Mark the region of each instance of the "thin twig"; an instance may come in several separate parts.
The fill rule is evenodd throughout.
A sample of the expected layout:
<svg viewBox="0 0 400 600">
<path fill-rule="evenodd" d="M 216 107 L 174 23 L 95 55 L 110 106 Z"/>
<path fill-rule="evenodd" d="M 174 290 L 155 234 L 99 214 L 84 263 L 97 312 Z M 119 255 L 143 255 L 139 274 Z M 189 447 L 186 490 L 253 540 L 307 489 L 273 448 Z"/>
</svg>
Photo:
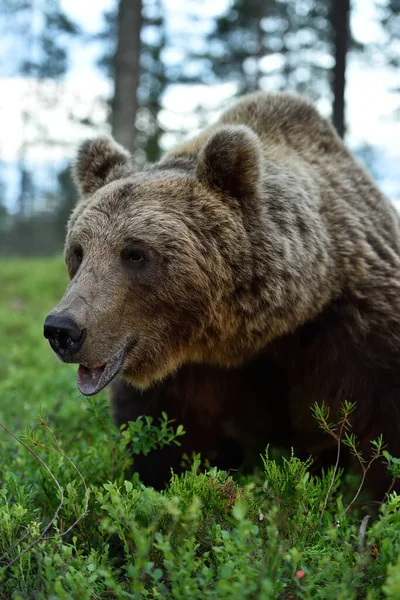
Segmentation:
<svg viewBox="0 0 400 600">
<path fill-rule="evenodd" d="M 364 483 L 368 471 L 374 462 L 381 455 L 377 454 L 372 457 L 365 468 L 357 452 L 355 457 L 357 457 L 361 466 L 363 474 L 360 484 L 355 495 L 346 508 L 338 517 L 337 521 L 339 521 L 353 505 L 356 501 L 360 493 Z"/>
<path fill-rule="evenodd" d="M 87 515 L 89 511 L 88 509 L 90 493 L 83 475 L 82 474 L 74 462 L 62 451 L 60 447 L 57 439 L 55 435 L 43 418 L 42 415 L 39 415 L 42 425 L 49 431 L 53 438 L 56 445 L 57 451 L 63 458 L 69 462 L 80 478 L 84 487 L 85 491 L 85 503 L 84 510 L 81 514 L 69 528 L 60 534 L 61 537 L 66 535 Z M 46 537 L 45 539 L 54 539 L 55 535 L 50 537 Z"/>
<path fill-rule="evenodd" d="M 339 464 L 342 438 L 343 432 L 347 418 L 346 414 L 343 418 L 339 432 L 337 435 L 332 432 L 331 433 L 337 441 L 337 454 L 336 461 L 333 472 L 330 484 L 327 493 L 325 497 L 323 506 L 321 512 L 319 523 L 319 528 L 322 521 L 323 515 L 326 509 L 330 495 L 332 491 L 336 478 Z"/>
<path fill-rule="evenodd" d="M 397 477 L 394 477 L 392 480 L 392 481 L 381 502 L 381 503 L 385 502 L 387 496 L 390 494 L 394 487 L 397 479 Z"/>
<path fill-rule="evenodd" d="M 57 518 L 58 515 L 64 502 L 64 496 L 62 488 L 46 463 L 40 457 L 37 453 L 18 437 L 7 427 L 1 423 L 0 424 L 12 437 L 29 451 L 44 467 L 55 483 L 59 491 L 61 500 L 52 518 L 42 531 L 39 537 L 32 542 L 25 548 L 11 561 L 4 566 L 8 568 L 17 562 L 21 556 L 27 552 L 35 545 L 41 541 L 46 541 L 57 538 L 54 536 L 47 536 L 45 535 Z M 55 448 L 50 448 L 37 442 L 32 441 L 36 446 L 45 447 L 56 452 L 69 462 L 80 478 L 83 484 L 85 491 L 85 503 L 84 510 L 71 526 L 67 528 L 64 532 L 59 532 L 58 537 L 65 537 L 88 513 L 88 509 L 90 493 L 83 475 L 73 461 L 62 451 L 55 435 L 41 415 L 39 415 L 41 423 L 50 433 L 54 441 Z M 29 536 L 29 531 L 13 545 L 15 548 Z M 0 560 L 1 561 L 5 559 L 5 554 Z"/>
<path fill-rule="evenodd" d="M 4 566 L 8 567 L 12 566 L 22 555 L 30 550 L 30 549 L 44 538 L 45 534 L 54 523 L 64 503 L 64 495 L 63 490 L 56 478 L 53 474 L 48 466 L 37 453 L 18 437 L 6 426 L 0 422 L 0 426 L 4 428 L 13 438 L 30 452 L 40 463 L 48 473 L 54 482 L 60 494 L 60 502 L 52 518 L 44 528 L 39 537 L 25 547 L 15 558 Z M 26 535 L 15 544 L 14 548 L 28 536 Z M 0 560 L 1 562 L 6 556 L 5 554 Z"/>
<path fill-rule="evenodd" d="M 339 462 L 340 456 L 341 442 L 340 437 L 338 437 L 337 442 L 337 456 L 330 484 L 327 493 L 325 497 L 323 506 L 321 512 L 319 523 L 319 527 L 320 527 L 324 513 L 326 509 L 331 492 L 333 488 L 337 473 L 338 469 Z"/>
</svg>

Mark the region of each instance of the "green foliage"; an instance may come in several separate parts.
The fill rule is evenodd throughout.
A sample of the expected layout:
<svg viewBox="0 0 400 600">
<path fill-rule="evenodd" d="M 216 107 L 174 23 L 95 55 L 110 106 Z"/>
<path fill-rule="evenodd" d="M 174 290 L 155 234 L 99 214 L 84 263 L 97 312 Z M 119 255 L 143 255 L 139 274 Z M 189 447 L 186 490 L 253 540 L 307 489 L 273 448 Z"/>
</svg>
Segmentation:
<svg viewBox="0 0 400 600">
<path fill-rule="evenodd" d="M 142 454 L 147 455 L 151 450 L 162 449 L 165 445 L 169 445 L 173 444 L 180 445 L 178 438 L 185 433 L 182 425 L 178 425 L 175 431 L 172 426 L 173 420 L 169 420 L 165 412 L 163 412 L 158 426 L 154 425 L 152 417 L 148 416 L 141 416 L 134 422 L 130 422 L 127 427 L 122 426 L 122 440 L 124 445 L 129 446 L 130 451 L 135 455 Z"/>
<path fill-rule="evenodd" d="M 0 420 L 18 439 L 0 427 L 0 599 L 140 599 L 263 600 L 398 599 L 400 595 L 400 497 L 392 492 L 375 517 L 366 522 L 363 511 L 354 502 L 350 509 L 338 468 L 317 477 L 310 476 L 310 461 L 303 462 L 293 455 L 275 461 L 267 451 L 261 459 L 262 474 L 242 477 L 238 483 L 231 475 L 215 468 L 202 469 L 200 457 L 194 456 L 191 468 L 180 476 L 172 474 L 169 486 L 162 494 L 142 485 L 130 470 L 137 454 L 155 451 L 170 443 L 178 445 L 184 430 L 164 415 L 158 423 L 144 416 L 120 431 L 111 423 L 105 395 L 84 400 L 75 390 L 73 367 L 57 363 L 42 337 L 42 319 L 61 293 L 66 281 L 60 259 L 1 263 L 2 294 L 0 300 L 0 370 Z M 345 403 L 339 422 L 331 424 L 325 406 L 313 407 L 322 426 L 345 439 L 353 406 Z M 382 440 L 376 440 L 363 468 L 378 453 L 382 453 L 394 479 L 399 475 L 399 460 L 383 450 Z M 350 442 L 357 452 L 357 439 Z"/>
<path fill-rule="evenodd" d="M 309 542 L 318 531 L 321 511 L 332 478 L 333 470 L 318 478 L 310 477 L 309 469 L 312 463 L 311 459 L 302 462 L 291 453 L 290 459 L 282 458 L 282 464 L 278 465 L 276 461 L 270 460 L 267 449 L 263 460 L 265 476 L 264 490 L 268 499 L 273 502 L 275 506 L 279 507 L 279 519 L 278 526 L 283 535 L 287 536 L 293 545 L 300 547 Z M 340 478 L 335 479 L 334 491 L 336 491 L 339 484 Z"/>
</svg>

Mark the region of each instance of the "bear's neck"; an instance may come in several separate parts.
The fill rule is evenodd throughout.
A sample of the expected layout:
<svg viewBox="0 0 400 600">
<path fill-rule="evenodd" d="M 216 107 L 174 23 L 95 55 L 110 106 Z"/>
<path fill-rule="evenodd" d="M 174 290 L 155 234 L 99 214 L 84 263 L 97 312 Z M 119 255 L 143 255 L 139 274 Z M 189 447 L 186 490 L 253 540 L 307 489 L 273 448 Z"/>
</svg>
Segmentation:
<svg viewBox="0 0 400 600">
<path fill-rule="evenodd" d="M 213 325 L 208 328 L 204 358 L 213 356 L 213 362 L 227 366 L 238 365 L 245 355 L 248 359 L 275 339 L 296 330 L 300 326 L 320 313 L 323 308 L 339 294 L 343 284 L 343 277 L 331 233 L 320 210 L 321 198 L 318 189 L 303 176 L 287 170 L 279 165 L 268 163 L 265 170 L 263 192 L 258 206 L 251 203 L 241 207 L 241 219 L 228 232 L 226 227 L 216 229 L 219 238 L 214 240 L 214 248 L 218 248 L 219 263 L 224 265 L 224 281 L 214 281 L 213 294 L 215 301 L 212 314 Z M 217 279 L 215 267 L 213 273 Z"/>
</svg>

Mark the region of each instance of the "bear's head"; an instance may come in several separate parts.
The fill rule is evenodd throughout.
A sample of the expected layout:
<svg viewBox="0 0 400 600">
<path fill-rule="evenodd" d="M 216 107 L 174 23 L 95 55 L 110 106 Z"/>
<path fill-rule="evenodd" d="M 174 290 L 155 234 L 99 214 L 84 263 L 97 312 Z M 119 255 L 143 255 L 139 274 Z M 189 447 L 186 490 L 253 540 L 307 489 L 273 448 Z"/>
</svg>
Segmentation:
<svg viewBox="0 0 400 600">
<path fill-rule="evenodd" d="M 60 359 L 79 364 L 78 383 L 81 392 L 88 395 L 97 393 L 120 372 L 136 386 L 144 388 L 170 374 L 186 361 L 235 364 L 234 355 L 242 352 L 231 343 L 246 309 L 235 296 L 251 275 L 251 247 L 246 222 L 256 217 L 261 185 L 261 152 L 259 138 L 249 128 L 237 126 L 217 129 L 199 151 L 168 156 L 162 161 L 135 173 L 129 154 L 111 139 L 103 137 L 83 142 L 77 154 L 74 173 L 81 197 L 69 220 L 65 251 L 65 259 L 71 281 L 60 303 L 46 319 L 44 333 Z"/>
</svg>

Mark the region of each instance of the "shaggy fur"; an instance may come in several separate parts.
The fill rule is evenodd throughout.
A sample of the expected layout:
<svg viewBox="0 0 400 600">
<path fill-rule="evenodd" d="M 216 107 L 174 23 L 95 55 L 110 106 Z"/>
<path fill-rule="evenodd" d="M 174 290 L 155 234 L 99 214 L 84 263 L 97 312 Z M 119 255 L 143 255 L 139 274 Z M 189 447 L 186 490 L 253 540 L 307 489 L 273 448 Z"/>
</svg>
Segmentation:
<svg viewBox="0 0 400 600">
<path fill-rule="evenodd" d="M 113 385 L 112 396 L 117 422 L 133 418 L 144 411 L 158 416 L 163 409 L 187 427 L 185 450 L 202 450 L 223 463 L 235 454 L 229 445 L 228 459 L 219 459 L 219 450 L 229 440 L 258 452 L 271 440 L 295 446 L 297 450 L 320 455 L 330 445 L 311 418 L 310 407 L 314 401 L 327 401 L 335 418 L 342 400 L 357 401 L 354 429 L 367 449 L 370 438 L 383 433 L 391 451 L 400 455 L 400 230 L 397 215 L 333 130 L 311 105 L 296 96 L 256 94 L 244 97 L 201 135 L 167 154 L 161 161 L 135 174 L 128 154 L 107 137 L 85 142 L 78 153 L 74 175 L 83 196 L 69 222 L 65 254 L 72 281 L 57 311 L 71 315 L 87 333 L 85 344 L 73 361 L 91 364 L 107 359 L 130 339 L 135 341 L 125 360 L 121 376 Z M 167 477 L 169 463 L 150 463 L 142 468 L 146 479 L 158 485 Z M 126 259 L 132 247 L 141 251 L 140 265 Z"/>
</svg>

